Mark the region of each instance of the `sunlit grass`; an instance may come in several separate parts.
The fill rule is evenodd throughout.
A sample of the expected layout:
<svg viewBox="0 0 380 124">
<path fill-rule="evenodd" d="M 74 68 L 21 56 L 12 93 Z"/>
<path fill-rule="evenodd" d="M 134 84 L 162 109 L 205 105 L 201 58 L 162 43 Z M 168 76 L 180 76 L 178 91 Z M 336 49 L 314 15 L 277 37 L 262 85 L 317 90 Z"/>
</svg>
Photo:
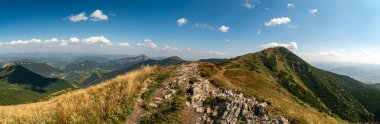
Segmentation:
<svg viewBox="0 0 380 124">
<path fill-rule="evenodd" d="M 0 106 L 0 122 L 5 123 L 119 123 L 123 122 L 131 111 L 134 99 L 146 80 L 156 67 L 143 67 L 143 68 L 115 78 L 97 85 L 84 89 L 73 91 L 50 99 L 50 100 L 34 103 L 17 105 L 7 106 Z"/>
</svg>

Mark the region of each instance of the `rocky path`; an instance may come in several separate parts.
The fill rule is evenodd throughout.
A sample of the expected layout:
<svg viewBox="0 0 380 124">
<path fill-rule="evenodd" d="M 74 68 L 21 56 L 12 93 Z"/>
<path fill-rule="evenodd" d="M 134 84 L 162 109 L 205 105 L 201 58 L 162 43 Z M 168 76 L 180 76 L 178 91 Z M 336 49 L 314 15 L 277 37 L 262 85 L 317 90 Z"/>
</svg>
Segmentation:
<svg viewBox="0 0 380 124">
<path fill-rule="evenodd" d="M 214 86 L 206 79 L 200 76 L 200 72 L 198 68 L 199 63 L 195 62 L 179 65 L 169 78 L 165 80 L 161 88 L 159 89 L 159 93 L 154 95 L 154 100 L 150 103 L 151 107 L 157 107 L 164 101 L 170 100 L 178 94 L 178 90 L 186 91 L 186 97 L 190 98 L 186 102 L 185 109 L 183 110 L 182 123 L 196 124 L 207 123 L 235 124 L 238 123 L 259 123 L 282 124 L 286 124 L 289 122 L 284 117 L 272 115 L 267 112 L 265 108 L 269 106 L 265 101 L 259 101 L 254 97 L 248 97 L 236 91 L 222 89 Z M 130 124 L 137 122 L 141 119 L 141 115 L 145 113 L 141 106 L 143 101 L 139 101 L 136 105 L 138 106 L 133 112 L 127 123 Z"/>
<path fill-rule="evenodd" d="M 139 123 L 141 119 L 145 112 L 144 108 L 143 107 L 143 99 L 141 97 L 142 93 L 146 92 L 147 90 L 147 83 L 145 83 L 137 97 L 137 98 L 134 104 L 133 110 L 131 114 L 128 118 L 126 122 L 124 123 L 127 124 L 135 124 Z"/>
</svg>

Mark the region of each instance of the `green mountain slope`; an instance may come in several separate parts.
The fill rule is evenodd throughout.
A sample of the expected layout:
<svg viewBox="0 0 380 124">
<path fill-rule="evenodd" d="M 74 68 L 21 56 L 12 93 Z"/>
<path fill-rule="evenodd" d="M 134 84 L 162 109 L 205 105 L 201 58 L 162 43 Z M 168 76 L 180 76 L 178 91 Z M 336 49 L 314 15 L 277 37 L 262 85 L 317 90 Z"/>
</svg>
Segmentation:
<svg viewBox="0 0 380 124">
<path fill-rule="evenodd" d="M 75 87 L 73 85 L 63 80 L 56 78 L 46 78 L 31 71 L 19 65 L 12 63 L 4 65 L 4 67 L 0 69 L 0 97 L 1 97 L 0 101 L 0 105 L 18 104 L 32 101 L 43 97 L 47 95 L 61 90 Z"/>
<path fill-rule="evenodd" d="M 43 76 L 48 77 L 58 77 L 56 76 L 60 74 L 63 73 L 60 69 L 54 67 L 46 63 L 39 63 L 27 61 L 18 61 L 14 63 L 18 63 L 16 64 L 20 65 L 31 71 Z"/>
<path fill-rule="evenodd" d="M 348 120 L 354 122 L 367 122 L 373 120 L 373 115 L 379 107 L 378 107 L 380 99 L 380 92 L 367 87 L 360 82 L 348 77 L 338 75 L 318 69 L 310 65 L 294 54 L 285 48 L 280 47 L 278 48 L 270 48 L 257 53 L 248 54 L 234 58 L 229 61 L 218 64 L 218 67 L 224 70 L 224 75 L 228 78 L 235 78 L 237 77 L 250 79 L 254 75 L 262 80 L 272 80 L 280 85 L 296 98 L 315 108 L 319 111 L 336 115 L 345 120 Z M 246 78 L 245 74 L 235 75 L 230 74 L 235 70 L 240 70 L 249 71 Z M 250 80 L 242 80 L 245 81 L 256 81 L 259 79 L 255 78 Z M 248 75 L 252 75 L 249 78 Z"/>
</svg>

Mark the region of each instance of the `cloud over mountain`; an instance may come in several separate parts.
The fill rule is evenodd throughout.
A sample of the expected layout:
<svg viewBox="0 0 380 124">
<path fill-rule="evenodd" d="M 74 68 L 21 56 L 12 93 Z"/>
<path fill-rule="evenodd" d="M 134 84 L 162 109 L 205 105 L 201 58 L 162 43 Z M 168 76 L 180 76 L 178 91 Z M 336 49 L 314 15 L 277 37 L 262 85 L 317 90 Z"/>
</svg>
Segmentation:
<svg viewBox="0 0 380 124">
<path fill-rule="evenodd" d="M 266 49 L 266 48 L 279 47 L 284 47 L 288 49 L 294 49 L 292 50 L 298 49 L 298 44 L 295 42 L 290 42 L 289 44 L 283 43 L 271 42 L 273 43 L 264 44 L 260 45 L 260 47 Z"/>
</svg>

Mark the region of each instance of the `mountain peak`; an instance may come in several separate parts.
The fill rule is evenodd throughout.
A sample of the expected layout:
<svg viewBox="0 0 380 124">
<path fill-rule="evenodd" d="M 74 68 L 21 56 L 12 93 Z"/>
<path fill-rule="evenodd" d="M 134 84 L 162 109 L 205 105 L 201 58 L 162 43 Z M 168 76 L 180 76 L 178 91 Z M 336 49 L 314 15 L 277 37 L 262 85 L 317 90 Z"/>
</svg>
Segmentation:
<svg viewBox="0 0 380 124">
<path fill-rule="evenodd" d="M 181 61 L 185 61 L 183 59 L 177 56 L 172 56 L 165 59 L 166 60 L 172 60 Z"/>
<path fill-rule="evenodd" d="M 141 57 L 148 58 L 148 56 L 144 54 L 140 54 L 142 55 L 138 55 L 137 57 Z"/>
<path fill-rule="evenodd" d="M 274 52 L 282 54 L 287 53 L 292 53 L 290 50 L 284 47 L 270 47 L 272 48 L 268 48 L 261 51 L 261 52 L 266 53 L 270 53 Z"/>
</svg>

